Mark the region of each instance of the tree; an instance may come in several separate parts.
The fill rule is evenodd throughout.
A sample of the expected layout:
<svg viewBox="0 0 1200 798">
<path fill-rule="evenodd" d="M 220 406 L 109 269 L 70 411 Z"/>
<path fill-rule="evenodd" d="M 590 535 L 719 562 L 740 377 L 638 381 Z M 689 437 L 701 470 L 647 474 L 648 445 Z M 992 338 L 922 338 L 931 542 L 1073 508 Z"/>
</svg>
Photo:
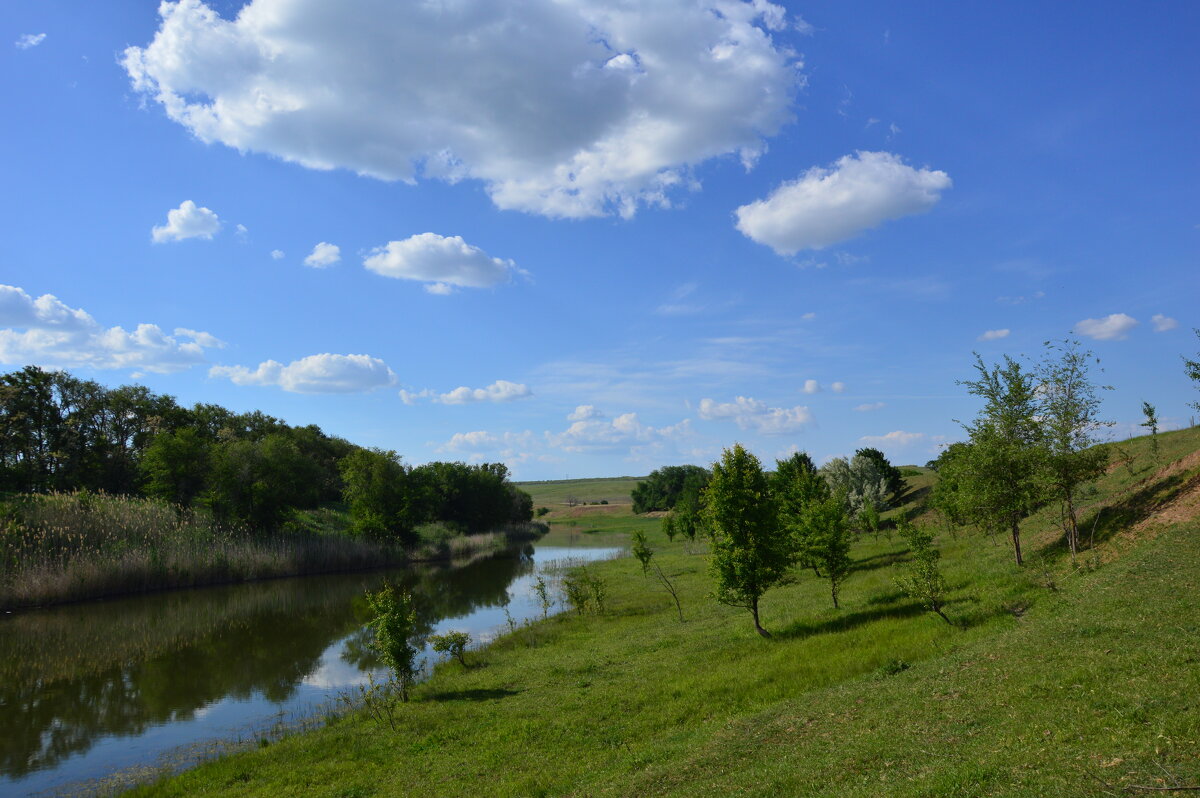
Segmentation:
<svg viewBox="0 0 1200 798">
<path fill-rule="evenodd" d="M 1147 401 L 1143 401 L 1142 406 L 1143 414 L 1146 420 L 1139 425 L 1148 428 L 1151 434 L 1151 445 L 1152 455 L 1157 463 L 1159 456 L 1157 436 L 1159 421 L 1155 406 Z"/>
<path fill-rule="evenodd" d="M 1190 360 L 1184 356 L 1185 372 L 1191 381 L 1193 381 L 1200 390 L 1200 360 Z M 1200 401 L 1189 403 L 1189 406 L 1200 411 Z M 1193 328 L 1193 332 L 1200 338 L 1200 328 Z M 1196 356 L 1200 358 L 1200 352 Z"/>
<path fill-rule="evenodd" d="M 692 465 L 668 466 L 654 471 L 644 480 L 637 484 L 631 494 L 635 513 L 672 510 L 681 501 L 686 502 L 691 498 L 692 504 L 708 482 L 709 474 L 704 468 Z"/>
<path fill-rule="evenodd" d="M 631 552 L 641 564 L 644 577 L 648 572 L 649 564 L 653 556 L 653 550 L 649 547 L 645 533 L 639 530 L 634 532 L 632 536 L 632 543 Z"/>
<path fill-rule="evenodd" d="M 911 597 L 921 602 L 926 609 L 935 613 L 949 624 L 954 624 L 945 614 L 943 609 L 948 588 L 939 567 L 940 551 L 932 545 L 933 536 L 905 519 L 898 524 L 898 532 L 908 545 L 911 559 L 903 568 L 903 574 L 894 580 L 898 588 Z"/>
<path fill-rule="evenodd" d="M 140 466 L 144 479 L 144 491 L 148 496 L 165 500 L 187 508 L 204 491 L 209 471 L 209 443 L 193 428 L 184 428 L 179 430 L 163 432 L 155 436 L 141 459 Z"/>
<path fill-rule="evenodd" d="M 989 530 L 1009 530 L 1017 565 L 1024 563 L 1020 546 L 1020 522 L 1038 501 L 1043 454 L 1041 428 L 1038 422 L 1039 409 L 1034 377 L 1017 362 L 1005 355 L 1004 364 L 988 368 L 977 353 L 976 358 L 977 381 L 960 381 L 973 394 L 982 397 L 986 403 L 973 423 L 963 425 L 970 443 L 957 458 L 960 507 L 971 520 Z"/>
<path fill-rule="evenodd" d="M 807 547 L 805 554 L 818 572 L 823 571 L 825 577 L 830 580 L 831 595 L 834 607 L 839 608 L 838 599 L 841 585 L 850 572 L 850 536 L 844 501 L 839 496 L 831 495 L 825 499 L 809 505 L 804 511 L 802 523 L 807 533 Z"/>
<path fill-rule="evenodd" d="M 450 631 L 443 634 L 430 636 L 429 640 L 433 651 L 440 653 L 447 653 L 457 660 L 465 669 L 466 665 L 464 653 L 471 640 L 469 633 L 462 631 Z"/>
<path fill-rule="evenodd" d="M 394 451 L 378 449 L 357 449 L 342 459 L 339 466 L 343 481 L 343 496 L 349 508 L 352 532 L 378 540 L 395 542 L 408 547 L 418 542 L 414 529 L 420 521 L 419 499 L 413 495 L 414 487 L 408 470 Z"/>
<path fill-rule="evenodd" d="M 788 536 L 780 526 L 777 509 L 759 460 L 737 443 L 732 449 L 726 449 L 721 460 L 713 465 L 711 480 L 703 493 L 704 515 L 713 540 L 710 571 L 716 582 L 716 599 L 723 604 L 746 609 L 751 613 L 755 629 L 763 638 L 771 635 L 760 624 L 759 601 L 766 591 L 784 580 L 792 563 L 792 547 Z"/>
<path fill-rule="evenodd" d="M 889 493 L 887 474 L 881 468 L 877 460 L 869 455 L 856 454 L 850 461 L 845 458 L 833 458 L 820 470 L 832 492 L 842 496 L 848 512 L 852 515 L 859 513 L 865 506 L 870 505 L 878 510 L 886 507 Z"/>
<path fill-rule="evenodd" d="M 885 479 L 889 502 L 894 503 L 898 501 L 905 488 L 905 482 L 899 468 L 895 467 L 879 449 L 869 447 L 856 450 L 855 457 L 863 457 L 874 462 L 877 470 Z"/>
<path fill-rule="evenodd" d="M 366 598 L 372 617 L 369 624 L 374 633 L 373 647 L 387 666 L 391 669 L 401 700 L 408 701 L 410 688 L 416 677 L 415 661 L 417 652 L 409 641 L 416 623 L 416 615 L 410 594 L 403 591 L 397 592 L 389 583 L 377 592 L 367 594 Z"/>
<path fill-rule="evenodd" d="M 661 528 L 670 543 L 672 544 L 677 533 L 673 515 L 669 514 L 663 517 L 661 524 Z"/>
<path fill-rule="evenodd" d="M 1093 357 L 1090 351 L 1081 351 L 1077 341 L 1069 340 L 1060 344 L 1047 342 L 1047 355 L 1038 369 L 1037 414 L 1042 431 L 1041 436 L 1046 449 L 1043 465 L 1048 497 L 1060 503 L 1063 530 L 1074 560 L 1079 548 L 1079 537 L 1076 504 L 1077 493 L 1081 485 L 1102 475 L 1108 460 L 1108 450 L 1099 446 L 1095 430 L 1110 424 L 1097 419 L 1100 403 L 1097 386 L 1090 381 L 1089 364 Z"/>
<path fill-rule="evenodd" d="M 771 475 L 770 484 L 772 494 L 778 504 L 781 524 L 791 537 L 796 558 L 802 567 L 811 568 L 817 576 L 822 576 L 811 551 L 814 547 L 813 530 L 808 523 L 810 507 L 829 498 L 830 494 L 829 484 L 806 453 L 796 452 L 785 460 L 777 460 L 775 472 Z"/>
</svg>

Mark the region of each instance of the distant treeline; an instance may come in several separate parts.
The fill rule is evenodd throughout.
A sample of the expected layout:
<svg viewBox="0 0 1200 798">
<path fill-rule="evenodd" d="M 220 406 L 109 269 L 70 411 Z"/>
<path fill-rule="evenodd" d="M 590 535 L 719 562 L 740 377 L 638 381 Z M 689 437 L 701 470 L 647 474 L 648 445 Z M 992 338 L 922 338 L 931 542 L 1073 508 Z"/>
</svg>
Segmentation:
<svg viewBox="0 0 1200 798">
<path fill-rule="evenodd" d="M 66 373 L 31 366 L 0 376 L 0 491 L 20 493 L 87 491 L 161 499 L 182 507 L 207 510 L 218 523 L 267 533 L 279 529 L 295 512 L 345 500 L 349 506 L 353 532 L 406 545 L 415 541 L 416 527 L 438 521 L 450 534 L 475 533 L 532 519 L 532 499 L 510 483 L 504 464 L 431 463 L 415 467 L 404 464 L 394 452 L 364 448 L 323 432 L 316 424 L 297 428 L 262 412 L 236 413 L 213 403 L 181 407 L 173 398 L 134 384 L 111 388 Z"/>
</svg>

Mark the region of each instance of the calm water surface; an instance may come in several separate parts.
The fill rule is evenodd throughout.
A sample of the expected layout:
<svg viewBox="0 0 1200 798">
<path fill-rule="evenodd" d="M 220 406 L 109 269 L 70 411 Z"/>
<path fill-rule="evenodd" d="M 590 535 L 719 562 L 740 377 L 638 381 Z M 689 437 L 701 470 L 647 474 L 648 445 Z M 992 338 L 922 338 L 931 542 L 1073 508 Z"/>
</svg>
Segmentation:
<svg viewBox="0 0 1200 798">
<path fill-rule="evenodd" d="M 373 675 L 386 676 L 367 645 L 362 596 L 387 580 L 406 587 L 415 597 L 421 636 L 453 630 L 468 631 L 474 640 L 485 641 L 508 628 L 506 612 L 519 623 L 542 614 L 532 587 L 538 572 L 566 559 L 593 560 L 616 556 L 616 548 L 527 546 L 522 550 L 461 567 L 425 566 L 396 571 L 319 576 L 147 595 L 0 616 L 0 795 L 26 795 L 56 790 L 141 765 L 153 765 L 168 753 L 208 740 L 247 737 L 282 720 L 296 721 Z"/>
</svg>

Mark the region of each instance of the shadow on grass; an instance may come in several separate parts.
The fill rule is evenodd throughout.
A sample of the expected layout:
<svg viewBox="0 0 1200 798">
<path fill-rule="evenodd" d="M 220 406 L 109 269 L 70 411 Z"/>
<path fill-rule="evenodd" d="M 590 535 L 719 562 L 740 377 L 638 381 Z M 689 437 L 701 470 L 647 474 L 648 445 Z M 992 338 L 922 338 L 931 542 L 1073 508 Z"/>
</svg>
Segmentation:
<svg viewBox="0 0 1200 798">
<path fill-rule="evenodd" d="M 819 622 L 797 621 L 773 634 L 780 639 L 800 639 L 821 634 L 844 631 L 881 620 L 910 618 L 925 613 L 924 609 L 918 604 L 906 605 L 850 612 Z"/>
<path fill-rule="evenodd" d="M 497 688 L 487 689 L 480 689 L 449 691 L 430 694 L 427 699 L 440 702 L 453 701 L 476 701 L 497 700 L 518 694 L 520 691 Z"/>
<path fill-rule="evenodd" d="M 1078 522 L 1081 547 L 1086 548 L 1093 538 L 1098 543 L 1106 542 L 1119 533 L 1150 517 L 1156 512 L 1188 492 L 1200 486 L 1200 473 L 1192 472 L 1178 473 L 1144 485 L 1118 502 L 1081 514 Z M 1065 534 L 1042 549 L 1043 553 L 1051 555 L 1065 555 L 1069 550 Z"/>
<path fill-rule="evenodd" d="M 851 567 L 851 573 L 863 571 L 869 571 L 892 566 L 898 563 L 908 562 L 911 559 L 908 551 L 902 551 L 876 555 L 856 561 Z"/>
</svg>

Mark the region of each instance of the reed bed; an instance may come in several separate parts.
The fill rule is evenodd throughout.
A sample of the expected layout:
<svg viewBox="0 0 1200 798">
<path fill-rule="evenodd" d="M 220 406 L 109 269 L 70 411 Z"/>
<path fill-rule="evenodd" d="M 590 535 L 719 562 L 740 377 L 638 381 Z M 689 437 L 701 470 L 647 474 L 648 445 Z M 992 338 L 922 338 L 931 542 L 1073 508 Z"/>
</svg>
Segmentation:
<svg viewBox="0 0 1200 798">
<path fill-rule="evenodd" d="M 473 536 L 460 536 L 423 545 L 412 552 L 391 544 L 333 533 L 318 533 L 294 528 L 271 534 L 254 534 L 250 530 L 220 527 L 203 513 L 180 509 L 152 500 L 79 492 L 21 496 L 9 500 L 0 515 L 0 609 L 13 609 L 129 593 L 396 565 L 415 560 L 459 559 L 497 551 L 515 542 L 536 537 L 543 525 L 530 524 Z"/>
</svg>

